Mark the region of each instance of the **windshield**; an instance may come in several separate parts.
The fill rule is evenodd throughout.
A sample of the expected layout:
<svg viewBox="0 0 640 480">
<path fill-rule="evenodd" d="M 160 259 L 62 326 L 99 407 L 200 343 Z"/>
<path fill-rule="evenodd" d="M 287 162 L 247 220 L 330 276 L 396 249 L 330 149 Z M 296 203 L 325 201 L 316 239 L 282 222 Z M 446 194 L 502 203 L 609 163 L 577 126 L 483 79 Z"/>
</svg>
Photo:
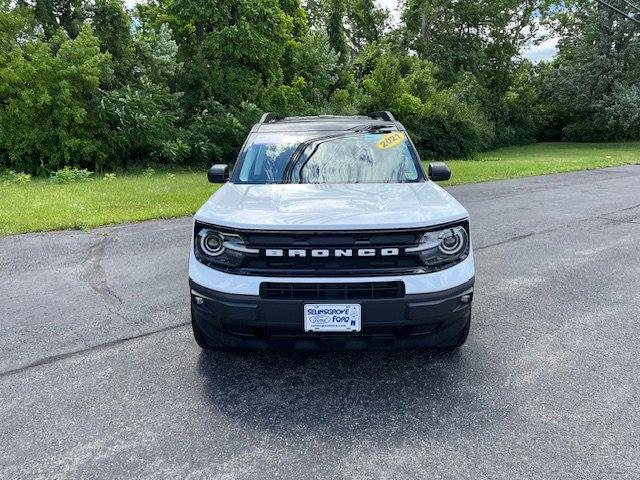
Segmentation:
<svg viewBox="0 0 640 480">
<path fill-rule="evenodd" d="M 241 154 L 233 176 L 233 183 L 261 184 L 280 183 L 398 183 L 422 181 L 423 177 L 411 145 L 403 132 L 393 131 L 382 133 L 366 133 L 352 132 L 329 135 L 273 133 L 256 134 L 247 144 Z"/>
</svg>

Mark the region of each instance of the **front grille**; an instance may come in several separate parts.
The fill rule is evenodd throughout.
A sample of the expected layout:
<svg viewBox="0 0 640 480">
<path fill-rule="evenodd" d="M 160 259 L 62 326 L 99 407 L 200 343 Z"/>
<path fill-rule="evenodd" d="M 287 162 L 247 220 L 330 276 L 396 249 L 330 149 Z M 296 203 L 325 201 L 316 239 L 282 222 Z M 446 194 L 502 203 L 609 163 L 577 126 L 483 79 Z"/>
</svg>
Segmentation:
<svg viewBox="0 0 640 480">
<path fill-rule="evenodd" d="M 360 299 L 388 299 L 404 297 L 405 292 L 404 283 L 400 281 L 385 282 L 341 283 L 281 283 L 263 282 L 260 287 L 260 297 L 266 299 L 290 299 L 313 300 L 337 300 Z"/>
<path fill-rule="evenodd" d="M 360 275 L 401 274 L 419 273 L 424 271 L 424 266 L 417 255 L 408 255 L 364 257 L 355 256 L 347 257 L 339 257 L 333 256 L 325 258 L 301 257 L 270 257 L 262 255 L 247 257 L 242 267 L 244 272 L 248 274 L 297 276 L 347 276 L 355 274 Z M 401 253 L 405 247 L 416 245 L 425 229 L 410 229 L 393 231 L 299 232 L 254 232 L 242 234 L 250 248 L 257 248 L 262 252 L 269 248 L 292 249 L 303 249 L 308 251 L 312 249 L 333 248 L 359 249 L 364 248 L 399 248 Z"/>
<path fill-rule="evenodd" d="M 431 272 L 433 268 L 424 265 L 418 254 L 405 252 L 406 247 L 417 246 L 424 232 L 462 224 L 468 230 L 468 222 L 464 221 L 422 228 L 383 230 L 329 231 L 258 231 L 238 230 L 196 223 L 196 232 L 204 226 L 230 234 L 239 235 L 244 241 L 246 247 L 257 252 L 245 255 L 240 265 L 210 265 L 211 267 L 239 275 L 252 275 L 272 277 L 319 277 L 382 276 L 416 274 Z M 369 256 L 355 254 L 361 250 L 371 249 L 376 254 Z M 313 250 L 330 251 L 328 256 L 313 256 Z M 304 251 L 306 255 L 287 255 L 291 250 Z M 352 250 L 352 255 L 337 254 L 336 250 Z M 274 250 L 282 253 L 278 256 L 267 255 L 267 250 Z M 383 251 L 397 250 L 398 254 L 383 254 Z"/>
<path fill-rule="evenodd" d="M 347 276 L 352 274 L 373 275 L 382 273 L 389 274 L 402 274 L 417 273 L 425 268 L 417 256 L 398 257 L 390 259 L 361 257 L 321 259 L 317 258 L 300 258 L 274 259 L 262 257 L 248 258 L 245 262 L 246 273 L 252 274 L 298 276 Z"/>
</svg>

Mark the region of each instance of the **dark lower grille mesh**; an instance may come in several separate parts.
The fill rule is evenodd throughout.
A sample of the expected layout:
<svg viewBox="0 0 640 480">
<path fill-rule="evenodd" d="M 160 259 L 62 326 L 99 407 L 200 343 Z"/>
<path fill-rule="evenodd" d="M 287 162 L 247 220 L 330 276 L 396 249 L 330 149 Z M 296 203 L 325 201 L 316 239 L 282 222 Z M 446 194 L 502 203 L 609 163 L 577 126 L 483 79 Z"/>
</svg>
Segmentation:
<svg viewBox="0 0 640 480">
<path fill-rule="evenodd" d="M 279 283 L 265 282 L 261 284 L 260 291 L 261 298 L 270 299 L 292 299 L 317 300 L 375 299 L 403 298 L 405 293 L 404 283 L 399 281 L 391 282 L 336 283 Z"/>
</svg>

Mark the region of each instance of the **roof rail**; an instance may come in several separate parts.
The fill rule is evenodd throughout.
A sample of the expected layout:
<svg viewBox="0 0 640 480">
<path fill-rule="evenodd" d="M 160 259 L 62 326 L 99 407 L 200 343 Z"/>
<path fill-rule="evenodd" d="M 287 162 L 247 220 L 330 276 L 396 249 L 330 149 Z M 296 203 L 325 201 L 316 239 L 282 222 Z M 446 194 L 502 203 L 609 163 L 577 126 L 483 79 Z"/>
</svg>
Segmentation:
<svg viewBox="0 0 640 480">
<path fill-rule="evenodd" d="M 377 111 L 367 114 L 368 117 L 375 119 L 380 119 L 385 121 L 394 122 L 395 120 L 394 116 L 388 111 Z"/>
<path fill-rule="evenodd" d="M 260 120 L 259 124 L 265 123 L 276 122 L 284 119 L 286 117 L 283 115 L 278 113 L 272 112 L 267 112 L 265 113 L 264 113 Z"/>
</svg>

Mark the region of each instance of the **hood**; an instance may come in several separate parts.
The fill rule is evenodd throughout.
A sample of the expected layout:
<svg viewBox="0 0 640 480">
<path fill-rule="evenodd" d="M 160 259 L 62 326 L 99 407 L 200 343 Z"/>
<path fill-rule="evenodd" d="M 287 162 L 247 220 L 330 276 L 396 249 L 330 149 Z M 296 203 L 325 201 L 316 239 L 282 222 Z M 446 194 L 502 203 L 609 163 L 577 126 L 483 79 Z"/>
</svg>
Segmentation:
<svg viewBox="0 0 640 480">
<path fill-rule="evenodd" d="M 416 183 L 372 184 L 280 184 L 254 185 L 226 183 L 196 212 L 195 219 L 216 225 L 242 229 L 286 230 L 334 230 L 410 228 L 430 226 L 455 221 L 468 217 L 468 213 L 451 195 L 431 181 Z"/>
</svg>

